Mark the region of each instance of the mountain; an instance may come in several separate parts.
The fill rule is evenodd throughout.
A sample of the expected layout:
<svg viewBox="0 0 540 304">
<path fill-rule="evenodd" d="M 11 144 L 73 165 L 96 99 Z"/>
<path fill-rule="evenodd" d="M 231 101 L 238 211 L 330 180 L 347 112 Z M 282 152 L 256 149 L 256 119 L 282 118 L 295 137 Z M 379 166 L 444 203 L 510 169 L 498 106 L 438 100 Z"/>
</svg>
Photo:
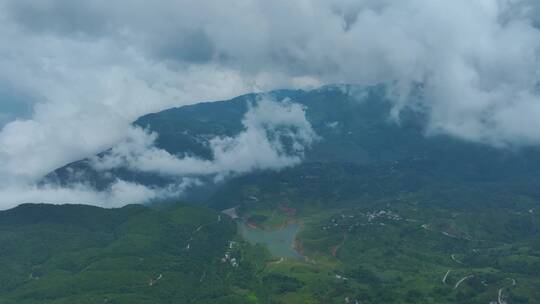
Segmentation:
<svg viewBox="0 0 540 304">
<path fill-rule="evenodd" d="M 143 206 L 131 205 L 118 209 L 77 206 L 24 205 L 0 213 L 0 264 L 2 268 L 0 303 L 392 303 L 540 303 L 540 220 L 537 215 L 540 210 L 540 155 L 536 148 L 496 148 L 439 134 L 430 134 L 428 116 L 405 110 L 401 113 L 399 123 L 390 118 L 393 104 L 384 85 L 362 87 L 346 85 L 333 85 L 310 91 L 284 90 L 241 96 L 228 101 L 210 102 L 172 109 L 141 117 L 134 124 L 157 134 L 156 146 L 180 158 L 187 155 L 210 161 L 216 158 L 209 142 L 213 138 L 231 138 L 246 130 L 243 121 L 250 108 L 268 98 L 281 104 L 294 103 L 302 105 L 317 138 L 305 152 L 302 162 L 281 167 L 231 174 L 219 180 L 213 176 L 199 176 L 202 185 L 191 188 L 180 197 Z M 176 181 L 179 177 L 125 167 L 116 167 L 105 172 L 95 169 L 91 160 L 82 160 L 58 169 L 46 178 L 46 182 L 64 184 L 83 182 L 104 190 L 118 178 L 159 188 Z M 286 153 L 294 147 L 289 137 L 278 137 Z M 115 151 L 109 149 L 97 156 L 104 157 Z M 230 219 L 221 210 L 238 219 Z M 192 204 L 176 203 L 181 199 Z"/>
<path fill-rule="evenodd" d="M 530 183 L 540 172 L 540 155 L 538 149 L 500 149 L 480 144 L 468 142 L 441 134 L 427 135 L 427 117 L 406 110 L 401 113 L 399 123 L 391 118 L 392 104 L 385 85 L 362 87 L 347 85 L 333 85 L 310 91 L 294 90 L 282 90 L 261 94 L 249 94 L 226 101 L 204 103 L 171 109 L 141 117 L 134 124 L 157 134 L 156 146 L 174 155 L 191 155 L 211 161 L 213 157 L 207 138 L 234 136 L 243 130 L 242 119 L 251 104 L 256 104 L 261 98 L 270 98 L 278 101 L 289 100 L 305 106 L 306 116 L 319 138 L 306 153 L 302 164 L 318 166 L 328 164 L 344 165 L 365 172 L 375 171 L 379 174 L 385 174 L 397 166 L 403 175 L 401 181 L 409 184 L 418 183 L 416 190 L 428 183 L 490 183 L 503 182 Z M 89 183 L 100 189 L 106 188 L 118 178 L 154 186 L 164 185 L 174 181 L 175 177 L 123 168 L 114 168 L 108 175 L 93 168 L 88 160 L 82 160 L 59 169 L 49 175 L 46 180 L 66 185 L 73 182 Z M 185 200 L 207 202 L 209 194 L 215 190 L 212 180 L 206 180 L 206 188 L 202 191 L 186 192 Z M 107 150 L 99 155 L 107 155 Z M 371 179 L 370 173 L 364 176 Z"/>
</svg>

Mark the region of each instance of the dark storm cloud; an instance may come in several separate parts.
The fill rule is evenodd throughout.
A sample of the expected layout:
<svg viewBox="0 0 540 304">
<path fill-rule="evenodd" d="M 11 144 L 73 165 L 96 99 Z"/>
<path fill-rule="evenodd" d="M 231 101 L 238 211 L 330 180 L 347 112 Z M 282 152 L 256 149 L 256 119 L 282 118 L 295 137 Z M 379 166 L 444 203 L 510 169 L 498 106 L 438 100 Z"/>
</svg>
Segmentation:
<svg viewBox="0 0 540 304">
<path fill-rule="evenodd" d="M 58 0 L 24 1 L 8 1 L 5 8 L 8 12 L 10 18 L 14 22 L 26 30 L 32 32 L 40 33 L 51 32 L 66 35 L 80 34 L 91 35 L 105 34 L 110 21 L 103 12 L 103 7 L 97 3 L 101 1 L 80 1 Z"/>
<path fill-rule="evenodd" d="M 35 96 L 30 96 L 27 92 L 10 87 L 7 83 L 0 83 L 0 129 L 7 123 L 12 121 L 16 119 L 27 119 L 31 117 L 33 104 L 38 100 Z"/>
<path fill-rule="evenodd" d="M 167 60 L 179 61 L 184 62 L 204 63 L 212 60 L 216 54 L 214 43 L 205 31 L 201 29 L 195 29 L 197 30 L 187 31 L 187 33 L 177 34 L 163 41 L 157 43 L 161 43 L 155 52 L 157 56 Z"/>
</svg>

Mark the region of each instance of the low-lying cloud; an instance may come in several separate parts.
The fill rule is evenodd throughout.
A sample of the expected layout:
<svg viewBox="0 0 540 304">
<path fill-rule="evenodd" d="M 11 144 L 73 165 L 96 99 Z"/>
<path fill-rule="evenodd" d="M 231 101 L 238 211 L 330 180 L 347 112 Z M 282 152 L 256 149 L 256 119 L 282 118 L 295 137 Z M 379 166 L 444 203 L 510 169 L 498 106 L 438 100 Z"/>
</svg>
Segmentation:
<svg viewBox="0 0 540 304">
<path fill-rule="evenodd" d="M 249 105 L 242 121 L 244 130 L 232 137 L 214 137 L 209 139 L 207 143 L 212 152 L 212 160 L 207 160 L 196 156 L 182 155 L 173 155 L 166 151 L 155 146 L 155 141 L 159 135 L 135 126 L 129 127 L 126 137 L 108 151 L 98 156 L 91 157 L 88 162 L 92 168 L 105 175 L 114 177 L 113 169 L 122 168 L 138 172 L 146 172 L 173 177 L 174 181 L 165 186 L 153 187 L 123 180 L 118 177 L 104 190 L 98 190 L 89 184 L 76 181 L 65 186 L 49 183 L 37 185 L 30 183 L 26 184 L 16 183 L 0 188 L 0 207 L 5 208 L 28 202 L 63 203 L 83 203 L 109 207 L 116 207 L 131 203 L 144 203 L 149 201 L 179 197 L 187 188 L 201 185 L 201 181 L 196 177 L 213 177 L 216 182 L 229 176 L 259 170 L 277 170 L 297 164 L 302 160 L 305 151 L 318 137 L 306 118 L 304 107 L 289 100 L 275 101 L 265 98 Z M 74 175 L 83 172 L 70 172 Z"/>
<path fill-rule="evenodd" d="M 179 182 L 165 187 L 150 187 L 137 183 L 129 182 L 119 179 L 110 185 L 106 190 L 98 191 L 90 185 L 80 183 L 72 184 L 68 186 L 62 186 L 51 184 L 40 185 L 32 184 L 21 184 L 0 188 L 1 193 L 0 200 L 0 208 L 3 209 L 14 207 L 22 203 L 83 204 L 95 205 L 108 208 L 122 207 L 127 204 L 140 204 L 149 202 L 153 200 L 161 200 L 171 198 L 176 198 L 184 192 L 187 188 L 199 185 L 198 179 L 186 178 Z"/>
<path fill-rule="evenodd" d="M 181 156 L 173 155 L 165 150 L 157 148 L 155 144 L 158 134 L 149 132 L 138 127 L 130 129 L 128 137 L 104 155 L 92 158 L 90 162 L 93 167 L 99 171 L 104 171 L 119 168 L 127 168 L 135 171 L 150 172 L 159 174 L 176 176 L 209 175 L 215 176 L 219 180 L 231 174 L 245 173 L 256 170 L 273 169 L 279 169 L 298 164 L 304 155 L 305 149 L 310 147 L 317 137 L 306 117 L 304 108 L 300 105 L 286 100 L 281 102 L 262 99 L 255 104 L 251 104 L 242 121 L 244 130 L 233 137 L 214 137 L 208 140 L 207 144 L 211 151 L 213 156 L 211 160 L 206 160 L 196 156 L 185 155 Z"/>
</svg>

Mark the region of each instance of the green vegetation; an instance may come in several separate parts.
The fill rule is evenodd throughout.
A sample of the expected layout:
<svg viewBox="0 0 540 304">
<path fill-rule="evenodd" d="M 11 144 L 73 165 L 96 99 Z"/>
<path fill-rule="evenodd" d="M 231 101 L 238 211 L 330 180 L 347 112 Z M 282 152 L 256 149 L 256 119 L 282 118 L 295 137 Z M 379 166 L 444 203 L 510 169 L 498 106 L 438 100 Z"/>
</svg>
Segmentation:
<svg viewBox="0 0 540 304">
<path fill-rule="evenodd" d="M 235 223 L 211 210 L 181 205 L 175 206 L 172 210 L 158 211 L 140 206 L 129 206 L 119 209 L 107 210 L 94 207 L 67 205 L 61 206 L 39 205 L 23 205 L 14 209 L 0 213 L 0 269 L 0 303 L 230 303 L 253 303 L 242 290 L 254 287 L 250 284 L 253 273 L 251 263 L 257 261 L 257 255 L 264 256 L 255 249 L 246 249 L 249 259 L 245 259 L 238 253 L 240 267 L 234 267 L 221 261 L 230 241 L 236 238 Z"/>
<path fill-rule="evenodd" d="M 479 205 L 469 208 L 450 208 L 429 199 L 433 194 L 425 191 L 401 196 L 397 198 L 371 201 L 334 201 L 334 205 L 323 207 L 320 202 L 313 204 L 305 202 L 296 204 L 296 213 L 292 215 L 289 209 L 272 206 L 272 193 L 260 191 L 260 201 L 242 204 L 242 214 L 247 218 L 266 213 L 290 222 L 301 223 L 301 230 L 297 237 L 297 249 L 305 258 L 271 255 L 264 246 L 247 243 L 238 235 L 235 223 L 224 215 L 208 209 L 180 204 L 157 211 L 140 205 L 110 210 L 78 205 L 25 205 L 0 213 L 1 282 L 0 303 L 337 303 L 447 303 L 486 303 L 497 300 L 499 290 L 508 303 L 537 303 L 540 298 L 540 244 L 537 232 L 540 226 L 529 199 L 523 198 L 521 203 L 495 209 Z M 270 232 L 284 228 L 276 225 L 271 217 L 259 217 L 260 228 Z"/>
<path fill-rule="evenodd" d="M 272 256 L 264 246 L 249 244 L 240 237 L 235 223 L 226 216 L 210 209 L 179 204 L 167 205 L 158 210 L 140 206 L 130 206 L 110 210 L 84 206 L 23 205 L 0 213 L 1 282 L 0 303 L 176 303 L 346 303 L 467 303 L 488 303 L 497 299 L 499 290 L 508 303 L 537 303 L 540 298 L 540 240 L 537 234 L 540 228 L 535 197 L 526 191 L 510 196 L 511 186 L 439 187 L 432 185 L 415 192 L 392 191 L 345 195 L 340 190 L 317 187 L 318 180 L 355 180 L 333 166 L 307 183 L 293 182 L 300 170 L 307 170 L 305 165 L 296 168 L 232 181 L 228 190 L 222 189 L 218 204 L 226 204 L 229 198 L 240 205 L 239 212 L 244 219 L 269 232 L 282 229 L 291 223 L 300 223 L 301 230 L 297 237 L 297 248 L 305 258 Z"/>
<path fill-rule="evenodd" d="M 313 187 L 321 191 L 305 191 L 303 196 L 297 187 L 308 187 L 300 183 L 287 182 L 298 168 L 268 174 L 240 182 L 227 194 L 236 202 L 243 202 L 239 208 L 247 219 L 263 214 L 273 214 L 257 224 L 265 230 L 279 229 L 272 218 L 287 218 L 284 222 L 301 222 L 302 229 L 297 238 L 304 260 L 291 259 L 269 263 L 263 272 L 298 279 L 300 287 L 283 292 L 275 292 L 272 298 L 280 303 L 341 303 L 348 302 L 371 303 L 486 303 L 497 300 L 499 291 L 507 303 L 537 303 L 540 299 L 540 292 L 536 286 L 540 286 L 540 239 L 538 235 L 540 220 L 535 213 L 537 204 L 534 197 L 518 196 L 511 202 L 507 201 L 511 187 L 507 186 L 504 191 L 495 191 L 490 185 L 472 190 L 454 185 L 453 189 L 427 188 L 417 192 L 377 193 L 367 194 L 357 200 L 339 200 L 340 193 L 324 193 L 328 189 Z M 258 201 L 241 198 L 244 187 L 253 190 L 253 184 L 261 185 L 257 191 Z M 295 216 L 290 216 L 281 207 L 285 199 L 296 209 Z M 322 179 L 341 179 L 328 173 L 317 175 Z M 460 201 L 470 201 L 466 205 Z"/>
<path fill-rule="evenodd" d="M 158 210 L 139 206 L 110 210 L 81 206 L 24 205 L 0 214 L 0 303 L 285 303 L 442 304 L 446 303 L 485 304 L 500 299 L 508 303 L 540 303 L 540 180 L 540 154 L 537 149 L 498 149 L 439 135 L 425 136 L 425 117 L 403 111 L 398 125 L 388 119 L 391 106 L 384 87 L 330 86 L 311 91 L 276 91 L 268 94 L 278 99 L 288 97 L 306 106 L 306 115 L 321 139 L 308 151 L 302 165 L 277 171 L 254 172 L 215 184 L 209 176 L 204 186 L 189 190 L 183 199 L 200 206 L 163 203 Z M 255 102 L 259 96 L 251 94 L 228 101 L 202 104 L 169 110 L 140 118 L 135 124 L 159 133 L 158 146 L 174 154 L 213 159 L 205 138 L 238 134 L 248 102 Z M 81 161 L 56 171 L 47 178 L 62 183 L 81 181 L 103 188 L 113 181 L 109 175 L 101 174 Z M 160 186 L 171 182 L 171 177 L 118 169 L 111 174 L 128 181 Z M 243 222 L 259 229 L 249 241 L 242 238 L 234 222 L 218 211 L 236 206 Z M 302 258 L 281 255 L 271 248 L 272 242 L 287 246 L 291 236 L 283 230 L 292 224 L 300 226 L 294 246 Z M 74 169 L 85 174 L 70 175 Z M 278 242 L 267 235 L 278 236 Z"/>
<path fill-rule="evenodd" d="M 391 175 L 386 174 L 392 169 L 384 166 L 362 170 L 361 166 L 351 164 L 347 168 L 334 163 L 307 163 L 297 167 L 277 172 L 265 172 L 233 180 L 209 201 L 218 206 L 227 206 L 229 201 L 239 205 L 238 209 L 245 218 L 260 218 L 258 225 L 264 229 L 280 229 L 273 219 L 278 218 L 282 222 L 300 222 L 302 227 L 297 239 L 306 261 L 291 260 L 270 264 L 264 271 L 296 278 L 303 284 L 301 288 L 275 297 L 282 302 L 344 303 L 346 298 L 364 303 L 486 303 L 497 300 L 499 291 L 507 303 L 536 303 L 540 301 L 539 284 L 540 220 L 537 216 L 539 198 L 534 185 L 524 183 L 517 185 L 503 181 L 488 183 L 466 181 L 462 183 L 442 183 L 438 180 L 424 183 L 415 183 L 415 171 L 402 170 Z M 294 208 L 294 215 L 287 213 Z M 379 189 L 378 184 L 386 186 Z"/>
</svg>

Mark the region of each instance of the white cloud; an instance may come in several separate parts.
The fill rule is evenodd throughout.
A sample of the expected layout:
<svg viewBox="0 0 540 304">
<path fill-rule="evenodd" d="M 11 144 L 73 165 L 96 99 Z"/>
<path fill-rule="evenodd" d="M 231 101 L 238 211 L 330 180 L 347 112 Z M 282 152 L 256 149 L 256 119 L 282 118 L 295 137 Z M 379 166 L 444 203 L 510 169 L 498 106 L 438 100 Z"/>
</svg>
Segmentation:
<svg viewBox="0 0 540 304">
<path fill-rule="evenodd" d="M 198 180 L 187 178 L 180 183 L 161 188 L 154 188 L 135 183 L 118 180 L 111 185 L 107 190 L 101 191 L 97 191 L 90 186 L 83 184 L 74 184 L 67 187 L 62 187 L 54 185 L 17 185 L 4 188 L 0 188 L 0 209 L 7 209 L 23 203 L 49 203 L 56 204 L 61 203 L 86 204 L 95 205 L 108 208 L 120 207 L 127 204 L 139 204 L 148 202 L 152 200 L 178 197 L 186 188 L 198 185 Z"/>
<path fill-rule="evenodd" d="M 62 66 L 61 58 L 51 59 L 52 68 L 46 68 L 60 71 L 47 71 L 57 78 L 52 79 L 38 71 L 28 71 L 21 76 L 28 81 L 36 81 L 30 90 L 38 90 L 44 98 L 34 105 L 34 114 L 31 119 L 17 120 L 5 125 L 0 134 L 0 180 L 8 178 L 26 181 L 36 180 L 51 171 L 70 162 L 92 155 L 110 147 L 123 138 L 128 130 L 133 120 L 142 115 L 176 105 L 188 104 L 203 100 L 231 97 L 245 90 L 233 71 L 228 72 L 208 66 L 200 69 L 189 68 L 182 74 L 172 73 L 159 64 L 153 65 L 135 57 L 127 66 L 111 67 L 82 67 Z M 18 67 L 12 66 L 11 70 L 23 70 L 27 67 L 23 64 Z"/>
<path fill-rule="evenodd" d="M 141 115 L 174 106 L 232 97 L 246 92 L 285 87 L 308 87 L 330 83 L 371 84 L 381 82 L 396 83 L 396 114 L 401 108 L 412 106 L 428 111 L 430 133 L 447 133 L 468 140 L 503 146 L 540 144 L 540 24 L 538 0 L 401 0 L 309 0 L 287 1 L 234 0 L 222 5 L 210 0 L 186 1 L 164 0 L 157 3 L 139 0 L 95 1 L 48 0 L 40 1 L 0 0 L 0 102 L 18 96 L 24 100 L 9 100 L 10 106 L 17 102 L 33 106 L 33 111 L 14 121 L 14 113 L 1 113 L 2 125 L 9 121 L 0 132 L 0 188 L 32 184 L 54 169 L 112 147 L 129 134 L 131 122 Z M 412 83 L 422 83 L 425 99 L 410 102 L 406 97 Z M 257 139 L 256 134 L 246 134 L 229 142 L 214 141 L 218 155 L 222 146 Z M 221 168 L 225 168 L 232 154 L 224 152 Z M 252 159 L 253 168 L 266 166 L 262 159 Z M 218 171 L 212 163 L 206 170 Z"/>
<path fill-rule="evenodd" d="M 12 183 L 0 187 L 0 209 L 12 207 L 18 204 L 30 202 L 59 203 L 83 203 L 109 207 L 117 207 L 131 203 L 142 203 L 157 199 L 176 198 L 181 195 L 186 188 L 200 185 L 200 181 L 193 176 L 214 176 L 218 181 L 232 174 L 238 174 L 263 169 L 279 169 L 300 163 L 305 150 L 318 138 L 305 116 L 305 109 L 300 105 L 287 100 L 279 102 L 263 99 L 250 106 L 243 119 L 244 130 L 233 137 L 213 137 L 207 142 L 214 155 L 213 160 L 206 160 L 193 156 L 176 156 L 156 147 L 154 143 L 158 135 L 136 127 L 130 127 L 127 131 L 128 136 L 103 156 L 94 156 L 89 163 L 104 174 L 111 174 L 107 170 L 123 167 L 138 171 L 149 172 L 171 176 L 180 177 L 180 182 L 175 182 L 163 187 L 151 187 L 118 179 L 105 190 L 99 191 L 86 184 L 76 183 L 63 187 L 51 184 L 37 185 L 30 183 Z M 286 147 L 283 142 L 284 137 L 290 140 L 290 148 Z"/>
<path fill-rule="evenodd" d="M 213 153 L 213 160 L 202 159 L 196 156 L 176 156 L 154 146 L 154 142 L 157 138 L 158 134 L 148 132 L 139 128 L 130 129 L 128 137 L 103 156 L 97 156 L 92 159 L 91 163 L 94 168 L 102 171 L 120 167 L 124 167 L 138 171 L 151 172 L 168 175 L 213 175 L 220 179 L 230 174 L 243 173 L 263 169 L 279 169 L 299 163 L 306 149 L 316 140 L 317 136 L 305 116 L 304 108 L 300 105 L 287 101 L 277 102 L 266 99 L 261 99 L 256 104 L 250 106 L 242 121 L 244 130 L 234 137 L 215 137 L 209 140 L 208 145 Z M 283 142 L 284 137 L 290 140 L 290 150 L 285 146 Z"/>
</svg>

